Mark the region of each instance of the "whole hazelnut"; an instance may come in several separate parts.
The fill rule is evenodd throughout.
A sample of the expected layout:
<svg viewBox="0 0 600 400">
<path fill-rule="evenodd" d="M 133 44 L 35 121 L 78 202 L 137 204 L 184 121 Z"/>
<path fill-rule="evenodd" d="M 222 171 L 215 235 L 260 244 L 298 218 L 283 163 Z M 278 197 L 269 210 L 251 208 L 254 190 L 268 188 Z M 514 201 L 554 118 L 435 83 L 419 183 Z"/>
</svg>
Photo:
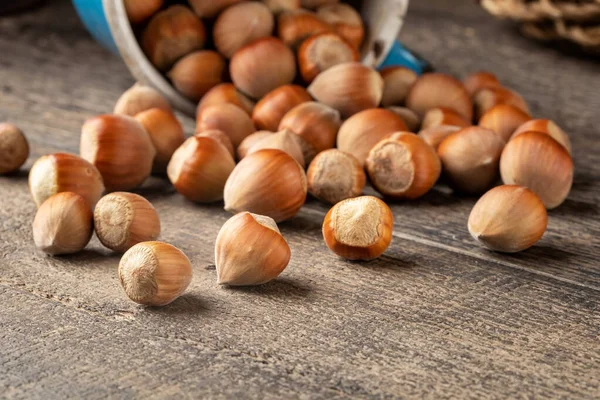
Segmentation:
<svg viewBox="0 0 600 400">
<path fill-rule="evenodd" d="M 167 74 L 176 89 L 185 96 L 190 99 L 197 102 L 211 89 L 222 82 L 226 66 L 225 61 L 221 55 L 215 51 L 203 50 L 191 53 L 180 59 Z"/>
<path fill-rule="evenodd" d="M 247 153 L 247 155 L 265 149 L 277 149 L 285 152 L 292 157 L 305 169 L 306 165 L 303 154 L 302 147 L 300 143 L 300 137 L 291 131 L 288 130 L 284 130 L 267 136 L 251 147 Z"/>
<path fill-rule="evenodd" d="M 19 169 L 26 161 L 29 155 L 29 145 L 22 131 L 14 125 L 9 123 L 0 123 L 0 175 L 1 175 L 13 172 Z"/>
<path fill-rule="evenodd" d="M 311 163 L 307 173 L 307 178 L 308 192 L 319 200 L 332 204 L 336 204 L 343 200 L 360 196 L 366 184 L 366 176 L 362 166 L 354 156 L 335 149 L 331 149 L 322 152 L 317 155 Z"/>
<path fill-rule="evenodd" d="M 474 95 L 473 100 L 475 107 L 475 117 L 478 122 L 484 114 L 496 105 L 503 104 L 511 105 L 519 109 L 528 114 L 530 114 L 529 108 L 523 97 L 517 93 L 508 89 L 501 87 L 489 87 L 480 90 Z"/>
<path fill-rule="evenodd" d="M 327 4 L 318 8 L 317 12 L 317 16 L 334 28 L 334 31 L 350 43 L 354 48 L 359 49 L 364 41 L 365 35 L 365 30 L 363 21 L 358 11 L 348 4 L 342 3 L 335 3 L 333 4 Z"/>
<path fill-rule="evenodd" d="M 425 115 L 427 111 L 439 107 L 444 107 L 455 111 L 468 121 L 473 120 L 473 104 L 469 94 L 461 82 L 449 75 L 438 73 L 426 73 L 419 78 L 414 84 L 409 92 L 406 102 L 406 106 L 414 111 L 421 116 Z"/>
<path fill-rule="evenodd" d="M 412 70 L 408 68 L 399 66 L 394 66 L 392 67 L 387 67 L 381 70 L 380 73 L 384 81 L 384 90 L 382 100 L 382 105 L 386 107 L 402 105 L 404 104 L 410 90 L 418 78 L 418 75 Z"/>
<path fill-rule="evenodd" d="M 231 140 L 235 149 L 239 145 L 244 138 L 256 131 L 253 123 L 249 115 L 242 109 L 230 103 L 225 103 L 220 105 L 210 106 L 205 108 L 198 114 L 197 119 L 196 133 L 201 133 L 208 130 L 220 130 L 227 134 Z"/>
<path fill-rule="evenodd" d="M 465 120 L 461 115 L 451 109 L 443 107 L 438 107 L 428 110 L 423 118 L 422 125 L 423 130 L 443 125 L 448 126 L 455 126 L 463 128 L 468 127 L 472 125 L 470 121 Z"/>
<path fill-rule="evenodd" d="M 332 31 L 332 27 L 320 18 L 313 12 L 303 9 L 298 10 L 292 10 L 283 12 L 278 16 L 277 27 L 278 25 L 277 35 L 289 48 L 297 49 L 300 44 L 310 37 L 323 33 Z"/>
<path fill-rule="evenodd" d="M 198 116 L 205 108 L 216 105 L 220 105 L 225 103 L 229 103 L 237 106 L 242 109 L 250 115 L 252 114 L 255 104 L 253 101 L 237 90 L 232 83 L 222 83 L 209 90 L 203 97 L 198 106 L 196 115 Z"/>
<path fill-rule="evenodd" d="M 127 115 L 132 117 L 144 111 L 154 108 L 159 108 L 168 111 L 172 111 L 170 104 L 162 94 L 155 89 L 138 83 L 133 86 L 122 94 L 118 100 L 114 108 L 114 114 Z"/>
<path fill-rule="evenodd" d="M 222 131 L 214 129 L 215 130 L 209 130 L 203 131 L 200 133 L 198 133 L 194 136 L 201 137 L 207 137 L 211 138 L 215 140 L 220 144 L 225 147 L 232 157 L 235 158 L 235 150 L 232 142 L 228 135 Z"/>
<path fill-rule="evenodd" d="M 274 134 L 274 132 L 266 131 L 258 131 L 248 136 L 241 142 L 236 151 L 238 160 L 241 160 L 246 157 L 251 148 L 265 138 Z"/>
<path fill-rule="evenodd" d="M 555 122 L 547 119 L 534 119 L 536 120 L 527 121 L 517 127 L 509 138 L 510 139 L 514 138 L 523 133 L 531 131 L 534 131 L 547 134 L 555 140 L 566 149 L 570 155 L 572 152 L 572 147 L 570 139 L 567 133 L 560 128 Z"/>
<path fill-rule="evenodd" d="M 408 108 L 404 107 L 394 106 L 385 108 L 388 110 L 399 116 L 403 121 L 407 127 L 409 131 L 414 133 L 418 132 L 421 125 L 421 120 L 418 114 Z"/>
<path fill-rule="evenodd" d="M 300 72 L 304 82 L 310 83 L 322 72 L 327 70 L 336 65 L 353 62 L 358 62 L 360 58 L 358 51 L 344 39 L 336 33 L 323 33 L 311 37 L 305 40 L 298 49 L 298 60 Z"/>
<path fill-rule="evenodd" d="M 489 72 L 485 71 L 480 71 L 469 75 L 462 81 L 466 89 L 471 96 L 475 95 L 479 91 L 483 89 L 488 88 L 501 87 L 501 84 L 495 75 Z"/>
<path fill-rule="evenodd" d="M 488 110 L 479 120 L 479 126 L 492 130 L 498 134 L 507 142 L 512 136 L 519 126 L 523 125 L 527 121 L 531 120 L 531 116 L 520 109 L 510 105 L 504 104 L 499 104 Z"/>
<path fill-rule="evenodd" d="M 417 134 L 422 138 L 432 147 L 437 151 L 438 148 L 445 138 L 454 133 L 464 128 L 456 126 L 446 125 L 435 126 L 435 127 L 422 130 Z"/>
<path fill-rule="evenodd" d="M 284 85 L 270 92 L 257 103 L 252 114 L 252 119 L 256 127 L 261 130 L 265 130 L 274 132 L 278 130 L 281 121 L 288 112 L 298 105 L 303 103 L 312 101 L 312 97 L 308 93 L 303 87 L 296 85 Z"/>
<path fill-rule="evenodd" d="M 129 21 L 133 24 L 139 24 L 143 22 L 160 10 L 164 3 L 164 0 L 124 0 L 124 4 L 125 8 Z"/>
</svg>

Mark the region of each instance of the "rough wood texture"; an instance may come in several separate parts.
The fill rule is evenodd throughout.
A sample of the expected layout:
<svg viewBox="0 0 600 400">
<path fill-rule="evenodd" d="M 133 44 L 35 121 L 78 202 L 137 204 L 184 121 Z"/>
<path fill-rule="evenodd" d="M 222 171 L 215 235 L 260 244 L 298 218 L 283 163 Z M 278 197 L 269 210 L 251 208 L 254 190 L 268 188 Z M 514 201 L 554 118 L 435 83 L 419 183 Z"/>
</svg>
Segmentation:
<svg viewBox="0 0 600 400">
<path fill-rule="evenodd" d="M 120 93 L 133 83 L 123 64 L 94 43 L 84 31 L 67 1 L 63 0 L 29 15 L 0 19 L 0 120 L 14 121 L 28 134 L 33 153 L 23 173 L 0 179 L 0 396 L 12 398 L 199 397 L 298 398 L 597 398 L 600 383 L 600 223 L 599 218 L 600 122 L 599 67 L 590 61 L 572 58 L 519 37 L 508 25 L 489 18 L 470 1 L 414 1 L 401 39 L 430 59 L 438 69 L 461 76 L 478 69 L 489 69 L 529 100 L 536 115 L 551 117 L 572 134 L 577 170 L 574 191 L 564 206 L 551 213 L 549 231 L 538 245 L 521 255 L 504 256 L 481 249 L 470 239 L 465 222 L 475 199 L 455 197 L 444 186 L 417 202 L 394 204 L 396 223 L 393 246 L 383 258 L 368 264 L 344 262 L 329 252 L 321 240 L 320 225 L 327 208 L 312 200 L 295 220 L 280 226 L 293 250 L 293 261 L 280 279 L 259 288 L 233 290 L 216 286 L 212 247 L 219 228 L 229 218 L 220 205 L 200 207 L 183 200 L 164 181 L 152 180 L 139 191 L 153 202 L 163 219 L 163 239 L 178 246 L 192 258 L 195 276 L 187 294 L 163 310 L 140 307 L 128 301 L 118 283 L 116 268 L 119 257 L 103 249 L 96 238 L 83 254 L 58 258 L 47 257 L 33 249 L 30 224 L 36 211 L 26 186 L 27 170 L 38 156 L 61 149 L 76 152 L 82 121 L 98 113 L 109 112 Z M 191 134 L 194 122 L 185 121 Z"/>
</svg>

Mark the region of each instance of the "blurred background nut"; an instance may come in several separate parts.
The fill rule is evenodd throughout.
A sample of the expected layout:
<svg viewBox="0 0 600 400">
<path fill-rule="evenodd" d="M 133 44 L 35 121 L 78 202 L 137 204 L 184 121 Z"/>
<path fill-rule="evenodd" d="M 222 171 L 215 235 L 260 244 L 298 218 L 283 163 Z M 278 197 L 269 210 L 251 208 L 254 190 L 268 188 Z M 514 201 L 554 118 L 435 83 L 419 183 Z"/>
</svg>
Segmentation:
<svg viewBox="0 0 600 400">
<path fill-rule="evenodd" d="M 199 101 L 210 89 L 223 82 L 223 77 L 226 67 L 225 61 L 221 55 L 215 51 L 205 50 L 201 50 L 189 54 L 180 59 L 167 74 L 176 89 L 185 96 L 194 101 Z"/>
<path fill-rule="evenodd" d="M 300 137 L 294 133 L 288 130 L 284 130 L 270 135 L 268 135 L 250 148 L 247 154 L 251 154 L 264 149 L 276 149 L 284 151 L 291 156 L 304 168 L 306 167 L 305 161 L 300 143 Z"/>
<path fill-rule="evenodd" d="M 492 130 L 498 134 L 507 142 L 512 136 L 515 131 L 526 122 L 530 120 L 531 116 L 527 113 L 516 107 L 506 104 L 500 104 L 493 107 L 483 114 L 479 121 L 479 126 Z"/>
<path fill-rule="evenodd" d="M 298 62 L 301 75 L 305 83 L 310 83 L 322 72 L 327 70 L 336 65 L 353 62 L 358 62 L 360 58 L 359 52 L 344 39 L 337 34 L 333 33 L 323 33 L 311 37 L 305 40 L 301 45 L 298 51 Z"/>
<path fill-rule="evenodd" d="M 475 117 L 478 122 L 484 114 L 495 106 L 501 104 L 505 104 L 513 106 L 528 114 L 530 114 L 529 106 L 521 95 L 511 90 L 501 87 L 489 87 L 481 90 L 476 93 L 473 99 L 475 107 Z"/>
<path fill-rule="evenodd" d="M 236 152 L 238 160 L 245 158 L 251 148 L 265 138 L 274 134 L 274 132 L 268 131 L 258 131 L 250 135 L 245 138 L 238 147 Z"/>
<path fill-rule="evenodd" d="M 201 133 L 207 130 L 220 130 L 227 134 L 231 140 L 235 149 L 239 145 L 244 138 L 256 131 L 253 123 L 249 115 L 242 109 L 230 103 L 219 104 L 221 105 L 210 106 L 201 110 L 197 117 L 196 133 Z"/>
<path fill-rule="evenodd" d="M 399 116 L 403 121 L 407 127 L 408 131 L 416 133 L 418 132 L 421 125 L 421 120 L 418 114 L 406 107 L 395 106 L 385 108 L 388 110 Z"/>
<path fill-rule="evenodd" d="M 334 3 L 332 4 L 325 4 L 318 8 L 317 12 L 317 16 L 330 25 L 336 33 L 342 37 L 351 45 L 356 49 L 360 49 L 365 37 L 365 30 L 362 18 L 358 11 L 348 4 L 342 3 Z"/>
<path fill-rule="evenodd" d="M 303 9 L 301 10 L 293 10 L 284 12 L 279 15 L 277 23 L 278 27 L 277 32 L 279 38 L 290 48 L 295 49 L 303 42 L 310 37 L 326 32 L 332 31 L 332 27 L 320 18 L 313 12 Z"/>
<path fill-rule="evenodd" d="M 22 131 L 14 125 L 9 123 L 0 123 L 0 175 L 16 171 L 18 169 L 25 163 L 29 155 L 29 145 Z"/>
<path fill-rule="evenodd" d="M 444 107 L 452 110 L 459 114 L 468 121 L 473 121 L 473 104 L 469 94 L 461 82 L 449 75 L 440 73 L 428 73 L 421 76 L 415 83 L 410 90 L 406 102 L 406 106 L 414 111 L 422 117 L 430 110 L 439 107 Z"/>
<path fill-rule="evenodd" d="M 252 119 L 257 129 L 270 131 L 274 132 L 278 130 L 282 119 L 288 112 L 298 105 L 303 103 L 312 101 L 312 97 L 308 93 L 303 87 L 296 85 L 284 85 L 270 92 L 257 103 L 252 114 Z"/>
<path fill-rule="evenodd" d="M 153 15 L 160 10 L 164 3 L 164 0 L 124 0 L 124 4 L 129 21 L 133 24 L 139 24 L 150 18 Z"/>
<path fill-rule="evenodd" d="M 485 71 L 480 71 L 469 75 L 463 79 L 463 83 L 466 89 L 471 96 L 474 96 L 478 92 L 483 89 L 488 88 L 501 87 L 501 84 L 495 75 L 489 72 Z"/>
<path fill-rule="evenodd" d="M 255 105 L 254 102 L 238 91 L 232 83 L 222 83 L 209 90 L 202 98 L 198 106 L 196 114 L 198 116 L 202 110 L 210 106 L 228 103 L 238 106 L 250 115 L 251 115 Z"/>
<path fill-rule="evenodd" d="M 415 72 L 408 68 L 397 66 L 387 67 L 381 70 L 380 73 L 384 81 L 384 90 L 382 100 L 383 107 L 397 106 L 404 105 L 409 92 L 412 87 L 418 78 L 417 74 Z"/>
<path fill-rule="evenodd" d="M 152 108 L 159 108 L 167 111 L 171 111 L 171 107 L 169 103 L 156 89 L 137 83 L 122 94 L 118 100 L 114 108 L 114 114 L 119 114 L 133 116 Z"/>
<path fill-rule="evenodd" d="M 426 130 L 427 129 L 442 125 L 451 126 L 455 126 L 463 128 L 467 127 L 472 125 L 470 121 L 465 120 L 461 115 L 451 109 L 443 107 L 438 107 L 428 110 L 424 116 L 422 123 L 422 129 Z"/>
</svg>

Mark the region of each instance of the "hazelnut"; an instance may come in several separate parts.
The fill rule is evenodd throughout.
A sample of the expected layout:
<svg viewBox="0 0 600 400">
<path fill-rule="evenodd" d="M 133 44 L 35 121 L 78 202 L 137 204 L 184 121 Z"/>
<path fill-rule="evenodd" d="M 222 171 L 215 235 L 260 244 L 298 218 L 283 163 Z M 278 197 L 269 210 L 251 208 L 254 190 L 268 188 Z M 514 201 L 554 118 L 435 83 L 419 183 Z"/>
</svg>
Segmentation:
<svg viewBox="0 0 600 400">
<path fill-rule="evenodd" d="M 94 211 L 94 224 L 96 233 L 101 243 L 106 247 L 116 252 L 124 252 L 139 243 L 156 240 L 160 234 L 161 229 L 159 216 L 150 202 L 140 195 L 123 192 L 116 192 L 104 196 L 98 203 Z"/>
<path fill-rule="evenodd" d="M 366 176 L 362 166 L 354 156 L 335 149 L 331 149 L 322 152 L 317 155 L 311 163 L 307 173 L 307 181 L 309 193 L 318 199 L 331 204 L 335 204 L 343 200 L 360 196 L 366 184 Z"/>
<path fill-rule="evenodd" d="M 266 131 L 259 131 L 252 134 L 245 138 L 237 148 L 237 152 L 238 160 L 241 160 L 246 157 L 251 148 L 265 138 L 274 134 L 274 132 Z"/>
<path fill-rule="evenodd" d="M 222 131 L 228 135 L 232 142 L 234 147 L 237 147 L 245 137 L 256 131 L 253 123 L 249 115 L 242 109 L 232 104 L 226 103 L 220 105 L 210 106 L 205 108 L 197 115 L 197 122 L 196 133 L 202 133 L 203 131 L 216 129 Z"/>
<path fill-rule="evenodd" d="M 404 107 L 394 106 L 390 106 L 392 107 L 387 107 L 387 110 L 391 111 L 402 119 L 405 124 L 410 132 L 418 132 L 421 125 L 421 120 L 419 116 L 413 111 L 408 108 Z"/>
<path fill-rule="evenodd" d="M 131 24 L 139 24 L 143 22 L 159 11 L 164 4 L 164 0 L 124 0 L 124 4 L 127 15 L 129 20 Z"/>
<path fill-rule="evenodd" d="M 410 90 L 406 100 L 406 106 L 414 111 L 422 117 L 431 109 L 439 107 L 445 107 L 456 112 L 469 122 L 473 119 L 473 104 L 469 94 L 461 82 L 449 75 L 438 73 L 426 73 L 417 80 Z"/>
<path fill-rule="evenodd" d="M 464 86 L 470 95 L 473 96 L 479 91 L 485 88 L 501 87 L 501 84 L 495 75 L 489 72 L 485 71 L 480 71 L 467 76 L 463 81 Z"/>
<path fill-rule="evenodd" d="M 534 193 L 525 187 L 513 185 L 504 185 L 492 189 L 483 196 L 476 204 L 471 212 L 468 222 L 468 229 L 474 239 L 490 249 L 501 252 L 514 253 L 528 249 L 540 240 L 546 230 L 548 219 L 547 212 L 541 199 Z"/>
<path fill-rule="evenodd" d="M 183 128 L 175 116 L 172 112 L 157 108 L 153 108 L 142 112 L 136 115 L 135 119 L 142 124 L 149 136 L 156 151 L 153 163 L 153 172 L 160 174 L 165 174 L 167 166 L 174 152 L 185 140 Z"/>
<path fill-rule="evenodd" d="M 236 167 L 227 181 L 224 193 L 225 209 L 233 213 L 247 211 L 271 217 L 277 222 L 285 221 L 295 216 L 305 202 L 307 194 L 307 185 L 305 171 L 291 156 L 281 150 L 269 149 L 247 155 Z"/>
<path fill-rule="evenodd" d="M 573 181 L 574 167 L 573 162 L 566 149 L 549 135 L 541 132 L 524 132 L 509 141 L 504 150 L 500 162 L 500 172 L 504 183 L 526 186 L 540 197 L 547 209 L 554 209 L 564 202 L 570 191 Z"/>
<path fill-rule="evenodd" d="M 19 169 L 26 161 L 29 155 L 29 145 L 22 131 L 14 125 L 9 123 L 0 123 L 0 175 L 1 175 L 13 172 Z"/>
<path fill-rule="evenodd" d="M 522 96 L 515 92 L 502 87 L 492 87 L 490 88 L 484 88 L 476 93 L 473 99 L 475 106 L 475 118 L 478 120 L 488 111 L 495 106 L 501 104 L 506 104 L 511 105 L 519 109 L 528 114 L 530 114 L 529 108 Z"/>
<path fill-rule="evenodd" d="M 320 103 L 314 102 L 307 102 L 299 105 L 288 112 L 283 118 L 279 126 L 279 130 L 290 130 L 295 133 L 302 139 L 300 142 L 306 162 L 310 163 L 316 154 L 328 149 L 335 147 L 337 135 L 341 125 L 341 118 L 339 112 L 330 107 Z"/>
<path fill-rule="evenodd" d="M 107 191 L 124 191 L 132 189 L 142 184 L 150 175 L 156 152 L 149 135 L 138 121 L 131 117 L 120 115 L 103 115 L 86 120 L 82 128 L 80 151 L 81 157 L 95 166 L 101 173 Z"/>
<path fill-rule="evenodd" d="M 37 248 L 50 255 L 60 255 L 76 253 L 84 249 L 89 242 L 93 233 L 92 214 L 90 206 L 82 196 L 71 192 L 63 192 L 52 196 L 43 202 L 38 210 L 33 223 L 33 237 Z"/>
<path fill-rule="evenodd" d="M 218 16 L 213 29 L 213 38 L 215 46 L 219 52 L 225 57 L 229 59 L 233 56 L 235 52 L 244 46 L 256 40 L 271 36 L 274 28 L 274 18 L 272 13 L 266 5 L 257 1 L 249 1 L 236 4 L 226 9 Z"/>
<path fill-rule="evenodd" d="M 534 131 L 547 134 L 551 136 L 555 140 L 566 149 L 570 155 L 572 152 L 572 147 L 570 139 L 566 132 L 563 131 L 557 124 L 550 120 L 546 119 L 536 119 L 524 123 L 518 126 L 510 137 L 510 139 L 514 138 L 523 133 L 530 131 Z"/>
<path fill-rule="evenodd" d="M 303 8 L 310 9 L 317 9 L 320 7 L 330 4 L 335 4 L 339 2 L 339 0 L 301 0 L 301 5 Z"/>
<path fill-rule="evenodd" d="M 182 5 L 173 5 L 166 9 L 155 14 L 151 19 L 143 33 L 141 41 L 142 47 L 149 59 L 155 66 L 159 70 L 164 71 L 168 70 L 175 62 L 184 56 L 191 53 L 196 50 L 202 49 L 206 40 L 206 31 L 203 22 L 188 8 Z"/>
<path fill-rule="evenodd" d="M 40 207 L 47 199 L 56 194 L 63 192 L 73 192 L 83 197 L 92 209 L 93 209 L 104 191 L 104 186 L 101 174 L 96 167 L 78 156 L 66 153 L 57 153 L 45 156 L 37 160 L 32 167 L 29 174 L 29 186 L 32 197 L 37 206 Z"/>
<path fill-rule="evenodd" d="M 380 73 L 384 81 L 384 90 L 382 100 L 382 105 L 386 107 L 402 105 L 404 104 L 410 90 L 418 78 L 417 74 L 409 68 L 397 66 L 387 67 L 381 70 Z"/>
<path fill-rule="evenodd" d="M 358 51 L 353 47 L 344 39 L 337 34 L 333 33 L 323 33 L 311 37 L 305 40 L 300 47 L 298 51 L 298 59 L 300 72 L 303 79 L 306 83 L 310 83 L 322 72 L 336 65 L 353 62 L 358 62 L 360 58 Z"/>
<path fill-rule="evenodd" d="M 242 1 L 244 0 L 188 0 L 188 2 L 194 11 L 199 17 L 204 18 L 211 18 L 216 16 L 223 10 L 230 6 Z"/>
<path fill-rule="evenodd" d="M 202 203 L 209 203 L 223 200 L 223 191 L 227 180 L 235 166 L 235 162 L 228 150 L 216 140 L 208 137 L 195 136 L 186 140 L 182 146 L 175 152 L 167 169 L 168 177 L 178 192 L 191 201 Z"/>
<path fill-rule="evenodd" d="M 278 14 L 282 12 L 287 11 L 298 10 L 301 6 L 301 0 L 262 0 L 265 4 L 274 14 Z"/>
<path fill-rule="evenodd" d="M 429 129 L 421 130 L 418 135 L 422 138 L 432 147 L 437 151 L 438 148 L 442 141 L 451 134 L 456 132 L 462 129 L 461 127 L 445 125 L 441 125 Z"/>
<path fill-rule="evenodd" d="M 127 115 L 132 117 L 144 111 L 154 108 L 159 108 L 168 111 L 172 110 L 169 103 L 163 95 L 154 88 L 137 83 L 122 94 L 118 100 L 114 108 L 114 114 Z"/>
<path fill-rule="evenodd" d="M 325 218 L 322 229 L 324 238 L 327 245 L 334 253 L 348 260 L 371 260 L 377 258 L 385 252 L 391 243 L 393 226 L 393 216 L 389 207 L 380 199 L 370 196 L 365 196 L 345 200 L 336 204 L 328 213 Z"/>
<path fill-rule="evenodd" d="M 493 131 L 479 127 L 470 127 L 451 134 L 442 141 L 437 150 L 443 165 L 444 172 L 453 188 L 459 191 L 469 194 L 483 193 L 495 184 L 499 176 L 498 170 L 500 157 L 505 144 L 501 137 Z"/>
<path fill-rule="evenodd" d="M 302 148 L 300 144 L 300 137 L 291 131 L 289 130 L 284 130 L 267 136 L 250 148 L 246 155 L 251 154 L 264 149 L 277 149 L 285 152 L 292 157 L 304 168 L 306 167 L 305 159 L 304 158 Z"/>
<path fill-rule="evenodd" d="M 127 251 L 120 260 L 118 270 L 119 280 L 127 296 L 134 302 L 149 306 L 163 306 L 169 304 L 182 295 L 187 288 L 192 278 L 192 269 L 190 261 L 184 253 L 172 245 L 160 242 L 144 242 L 136 245 Z"/>
<path fill-rule="evenodd" d="M 225 147 L 230 154 L 232 158 L 235 158 L 235 150 L 233 144 L 231 140 L 227 134 L 220 130 L 207 130 L 200 133 L 198 133 L 194 136 L 201 137 L 207 137 L 211 138 L 215 140 L 220 144 Z"/>
<path fill-rule="evenodd" d="M 222 82 L 226 66 L 225 61 L 221 55 L 214 51 L 206 50 L 192 52 L 180 59 L 167 74 L 176 89 L 185 96 L 194 101 L 198 101 L 211 89 Z"/>
<path fill-rule="evenodd" d="M 368 109 L 376 107 L 380 104 L 383 93 L 383 80 L 380 74 L 373 69 L 358 63 L 345 63 L 333 67 L 318 75 L 309 87 L 308 91 L 316 100 L 329 106 L 339 111 L 344 118 L 348 118 L 355 114 Z"/>
<path fill-rule="evenodd" d="M 278 87 L 294 82 L 296 75 L 296 61 L 293 52 L 279 39 L 272 37 L 257 40 L 243 47 L 235 53 L 231 60 L 230 67 L 230 73 L 232 81 L 239 90 L 252 98 L 259 99 Z"/>
<path fill-rule="evenodd" d="M 340 128 L 337 140 L 337 145 L 338 149 L 355 156 L 363 166 L 371 149 L 379 142 L 386 137 L 393 133 L 408 130 L 402 119 L 392 112 L 384 109 L 369 109 L 359 113 L 344 122 Z"/>
<path fill-rule="evenodd" d="M 334 31 L 350 43 L 354 48 L 359 49 L 364 41 L 365 35 L 365 28 L 360 14 L 350 5 L 342 3 L 338 3 L 334 4 L 329 4 L 319 7 L 317 11 L 317 16 L 334 28 Z"/>
<path fill-rule="evenodd" d="M 442 125 L 451 126 L 455 126 L 463 128 L 468 127 L 472 125 L 470 121 L 465 120 L 461 115 L 451 109 L 443 107 L 436 107 L 427 111 L 423 119 L 422 125 L 422 129 L 427 129 Z"/>
<path fill-rule="evenodd" d="M 531 116 L 527 113 L 513 106 L 505 104 L 500 104 L 493 107 L 484 114 L 479 121 L 479 126 L 492 130 L 501 136 L 503 140 L 508 141 L 519 126 L 530 120 Z"/>
<path fill-rule="evenodd" d="M 303 10 L 297 10 L 285 11 L 278 16 L 278 29 L 277 36 L 288 46 L 295 49 L 303 42 L 310 37 L 323 33 L 332 31 L 332 27 L 320 18 L 313 12 L 302 9 Z"/>
<path fill-rule="evenodd" d="M 214 87 L 206 93 L 200 102 L 197 109 L 197 115 L 199 115 L 202 110 L 210 106 L 218 105 L 228 103 L 238 106 L 250 115 L 252 114 L 255 105 L 253 101 L 248 98 L 236 89 L 234 85 L 230 83 L 223 83 Z"/>
<path fill-rule="evenodd" d="M 281 234 L 276 223 L 271 217 L 243 212 L 234 216 L 225 223 L 217 236 L 215 248 L 215 262 L 217 271 L 218 283 L 223 285 L 236 286 L 247 286 L 264 284 L 278 277 L 288 265 L 291 257 L 291 249 Z"/>
<path fill-rule="evenodd" d="M 376 190 L 386 196 L 397 199 L 415 199 L 422 196 L 432 189 L 439 178 L 441 173 L 441 163 L 434 149 L 430 146 L 420 137 L 412 133 L 401 132 L 393 134 L 380 142 L 372 148 L 366 161 L 366 166 L 371 182 Z"/>
<path fill-rule="evenodd" d="M 286 113 L 298 105 L 303 103 L 312 101 L 312 98 L 305 89 L 297 85 L 284 85 L 274 90 L 269 93 L 259 101 L 253 111 L 252 118 L 255 125 L 259 130 L 277 131 L 280 123 Z"/>
</svg>

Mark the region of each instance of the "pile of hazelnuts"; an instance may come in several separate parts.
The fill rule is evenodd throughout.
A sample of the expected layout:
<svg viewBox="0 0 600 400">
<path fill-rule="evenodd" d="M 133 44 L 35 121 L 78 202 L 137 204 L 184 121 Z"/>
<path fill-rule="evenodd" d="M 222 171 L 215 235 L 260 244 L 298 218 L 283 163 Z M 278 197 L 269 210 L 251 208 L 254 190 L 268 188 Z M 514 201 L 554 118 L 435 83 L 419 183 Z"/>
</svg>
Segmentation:
<svg viewBox="0 0 600 400">
<path fill-rule="evenodd" d="M 337 1 L 189 1 L 195 11 L 179 4 L 151 14 L 143 35 L 144 48 L 158 69 L 165 70 L 182 93 L 193 93 L 181 85 L 183 81 L 196 89 L 190 98 L 199 100 L 194 136 L 187 138 L 168 101 L 157 90 L 137 83 L 120 97 L 112 113 L 88 119 L 82 126 L 80 156 L 60 152 L 42 157 L 33 166 L 29 175 L 30 192 L 39 208 L 33 224 L 34 242 L 44 252 L 55 255 L 79 252 L 88 244 L 94 230 L 102 244 L 113 251 L 124 253 L 119 266 L 119 279 L 129 298 L 144 305 L 166 305 L 178 297 L 191 282 L 192 268 L 188 258 L 174 246 L 156 241 L 160 234 L 160 218 L 148 200 L 131 192 L 153 174 L 167 177 L 179 194 L 196 203 L 221 202 L 234 216 L 222 227 L 216 239 L 215 260 L 219 284 L 235 286 L 258 285 L 274 279 L 288 266 L 292 252 L 276 224 L 294 218 L 310 195 L 333 206 L 324 219 L 322 232 L 327 247 L 348 260 L 371 260 L 383 254 L 392 242 L 393 212 L 381 198 L 363 195 L 367 179 L 386 201 L 413 200 L 426 195 L 440 180 L 459 193 L 482 196 L 471 212 L 467 226 L 474 239 L 496 252 L 520 252 L 534 245 L 547 230 L 547 210 L 559 206 L 568 196 L 573 180 L 571 146 L 567 134 L 551 120 L 532 118 L 524 97 L 502 85 L 492 73 L 478 71 L 461 81 L 440 72 L 419 76 L 405 67 L 392 67 L 379 71 L 342 56 L 337 42 L 357 53 L 362 37 L 347 26 L 348 15 L 357 11 Z M 204 87 L 196 83 L 205 79 L 204 69 L 187 65 L 186 79 L 178 80 L 175 72 L 190 55 L 173 56 L 180 43 L 191 43 L 182 15 L 203 27 L 198 15 L 212 18 L 214 53 L 229 59 L 231 82 L 215 82 Z M 16 126 L 0 124 L 0 174 L 14 170 L 27 159 L 27 142 Z M 267 10 L 272 21 L 277 15 L 278 37 L 273 37 L 273 23 L 258 38 L 248 34 L 248 24 L 240 22 L 254 10 Z M 300 4 L 313 6 L 326 2 L 315 11 L 299 8 Z M 339 24 L 323 15 L 345 15 Z M 303 55 L 314 62 L 308 72 Z M 298 63 L 303 83 L 296 81 Z M 324 30 L 310 30 L 319 24 Z"/>
</svg>

